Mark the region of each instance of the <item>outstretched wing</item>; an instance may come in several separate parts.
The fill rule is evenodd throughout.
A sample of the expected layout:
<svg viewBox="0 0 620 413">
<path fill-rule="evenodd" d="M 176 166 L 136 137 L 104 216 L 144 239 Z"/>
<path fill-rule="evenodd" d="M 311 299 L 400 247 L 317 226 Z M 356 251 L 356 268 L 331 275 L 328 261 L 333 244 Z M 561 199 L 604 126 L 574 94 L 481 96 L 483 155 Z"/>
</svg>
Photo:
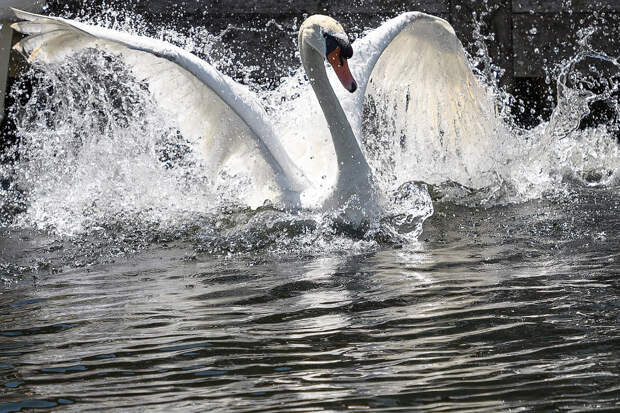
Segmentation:
<svg viewBox="0 0 620 413">
<path fill-rule="evenodd" d="M 291 161 L 277 139 L 261 105 L 251 92 L 194 55 L 180 48 L 162 41 L 128 34 L 55 17 L 48 17 L 14 10 L 17 17 L 23 21 L 11 25 L 15 30 L 28 35 L 14 47 L 32 61 L 57 62 L 69 55 L 86 48 L 97 48 L 120 56 L 131 69 L 137 80 L 146 82 L 158 105 L 175 120 L 176 125 L 185 137 L 197 141 L 202 140 L 209 165 L 214 170 L 231 168 L 233 173 L 251 168 L 253 162 L 257 163 L 256 169 L 266 169 L 265 174 L 275 175 L 278 184 L 286 191 L 300 191 L 306 183 L 303 175 Z"/>
<path fill-rule="evenodd" d="M 403 14 L 389 21 L 353 44 L 356 51 L 351 63 L 361 90 L 354 105 L 359 108 L 364 104 L 364 114 L 359 110 L 352 117 L 359 131 L 363 129 L 365 146 L 371 158 L 390 157 L 387 163 L 385 159 L 375 159 L 375 164 L 388 164 L 389 172 L 398 182 L 414 179 L 435 183 L 450 180 L 473 186 L 485 185 L 486 177 L 493 167 L 489 146 L 495 144 L 498 130 L 494 106 L 474 76 L 462 46 L 451 26 L 442 19 L 421 13 L 412 12 Z"/>
</svg>

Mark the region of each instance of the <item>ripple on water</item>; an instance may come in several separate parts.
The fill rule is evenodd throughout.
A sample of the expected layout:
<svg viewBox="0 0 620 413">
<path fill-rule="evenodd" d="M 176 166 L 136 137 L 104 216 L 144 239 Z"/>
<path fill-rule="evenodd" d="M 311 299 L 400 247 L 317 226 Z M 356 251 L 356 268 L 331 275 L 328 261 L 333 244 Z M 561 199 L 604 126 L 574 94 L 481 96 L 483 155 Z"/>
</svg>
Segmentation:
<svg viewBox="0 0 620 413">
<path fill-rule="evenodd" d="M 65 409 L 80 411 L 111 409 L 139 410 L 180 408 L 191 411 L 360 411 L 473 411 L 614 409 L 618 402 L 620 339 L 618 332 L 618 239 L 595 236 L 617 224 L 617 207 L 608 193 L 595 191 L 576 204 L 544 202 L 479 210 L 444 204 L 427 224 L 423 238 L 433 239 L 413 248 L 385 248 L 361 255 L 265 258 L 244 256 L 230 258 L 199 254 L 187 261 L 185 250 L 156 246 L 121 262 L 65 270 L 54 274 L 39 272 L 6 289 L 0 300 L 0 376 L 3 411 L 54 407 L 66 401 Z M 540 218 L 531 220 L 533 208 Z"/>
</svg>

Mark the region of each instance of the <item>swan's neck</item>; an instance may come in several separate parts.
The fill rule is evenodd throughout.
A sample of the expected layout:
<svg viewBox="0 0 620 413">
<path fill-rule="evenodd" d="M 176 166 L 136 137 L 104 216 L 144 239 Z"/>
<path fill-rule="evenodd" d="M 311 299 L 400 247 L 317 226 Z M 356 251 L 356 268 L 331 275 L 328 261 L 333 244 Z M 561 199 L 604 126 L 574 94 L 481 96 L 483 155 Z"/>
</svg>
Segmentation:
<svg viewBox="0 0 620 413">
<path fill-rule="evenodd" d="M 303 42 L 300 51 L 302 62 L 307 75 L 317 97 L 324 115 L 327 121 L 332 138 L 337 158 L 339 172 L 336 191 L 343 196 L 347 196 L 354 192 L 362 195 L 360 191 L 370 191 L 370 169 L 343 109 L 328 79 L 323 58 L 315 49 Z"/>
</svg>

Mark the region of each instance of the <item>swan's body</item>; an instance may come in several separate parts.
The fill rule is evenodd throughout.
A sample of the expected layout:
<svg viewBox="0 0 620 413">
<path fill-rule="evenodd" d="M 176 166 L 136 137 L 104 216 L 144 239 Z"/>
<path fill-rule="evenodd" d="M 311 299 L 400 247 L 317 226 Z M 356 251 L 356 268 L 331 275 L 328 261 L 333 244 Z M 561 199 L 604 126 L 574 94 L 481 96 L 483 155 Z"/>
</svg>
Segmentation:
<svg viewBox="0 0 620 413">
<path fill-rule="evenodd" d="M 362 105 L 372 75 L 374 81 L 370 89 L 407 98 L 407 111 L 411 100 L 418 106 L 412 116 L 425 111 L 429 121 L 414 123 L 426 127 L 425 134 L 440 134 L 442 140 L 455 141 L 466 137 L 462 131 L 473 128 L 472 136 L 479 136 L 484 128 L 476 127 L 485 108 L 479 108 L 483 95 L 472 74 L 459 41 L 447 22 L 426 14 L 411 12 L 392 19 L 357 43 L 361 46 L 350 61 L 357 83 L 345 87 L 357 93 L 337 96 L 325 67 L 327 37 L 332 36 L 346 43 L 346 33 L 336 21 L 326 16 L 312 16 L 300 27 L 299 44 L 303 66 L 325 117 L 329 131 L 309 131 L 311 148 L 323 145 L 326 132 L 330 134 L 337 164 L 335 182 L 319 197 L 327 207 L 337 207 L 354 195 L 361 205 L 375 204 L 372 172 L 361 145 Z M 56 62 L 68 55 L 84 48 L 99 48 L 121 56 L 139 81 L 146 81 L 158 104 L 174 118 L 179 129 L 186 138 L 202 143 L 207 157 L 207 163 L 214 173 L 224 170 L 233 172 L 246 171 L 257 183 L 259 196 L 251 203 L 260 204 L 264 198 L 278 196 L 290 205 L 315 206 L 316 198 L 312 189 L 313 175 L 325 172 L 312 169 L 317 165 L 302 159 L 292 159 L 259 102 L 249 91 L 192 54 L 165 42 L 53 17 L 46 17 L 15 10 L 16 15 L 25 21 L 12 25 L 17 31 L 30 35 L 15 46 L 31 60 Z M 448 96 L 452 87 L 456 93 L 454 97 L 429 96 L 431 107 L 426 107 L 414 93 L 429 87 L 445 88 Z M 424 65 L 434 59 L 442 73 L 425 73 Z M 433 85 L 425 85 L 425 76 L 431 76 Z M 303 197 L 306 192 L 312 192 L 313 197 Z M 444 120 L 434 112 L 446 114 Z M 343 66 L 332 63 L 335 70 Z M 383 60 L 383 55 L 389 56 L 389 61 Z M 346 58 L 340 60 L 346 68 Z M 399 50 L 391 50 L 397 43 Z"/>
</svg>

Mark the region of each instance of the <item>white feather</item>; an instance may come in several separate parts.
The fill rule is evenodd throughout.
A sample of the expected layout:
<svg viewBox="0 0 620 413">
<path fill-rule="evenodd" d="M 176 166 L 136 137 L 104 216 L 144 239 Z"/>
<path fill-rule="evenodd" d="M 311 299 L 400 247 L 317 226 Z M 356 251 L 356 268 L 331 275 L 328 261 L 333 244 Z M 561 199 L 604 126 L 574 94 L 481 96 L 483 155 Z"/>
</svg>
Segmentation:
<svg viewBox="0 0 620 413">
<path fill-rule="evenodd" d="M 90 47 L 101 49 L 122 57 L 139 81 L 146 81 L 157 102 L 176 122 L 179 129 L 186 138 L 197 141 L 202 141 L 210 166 L 216 171 L 224 167 L 230 173 L 251 173 L 256 184 L 268 187 L 274 178 L 288 197 L 303 189 L 306 181 L 303 175 L 289 158 L 277 139 L 262 106 L 249 91 L 194 55 L 180 48 L 162 41 L 129 34 L 55 17 L 47 17 L 16 10 L 15 15 L 24 21 L 11 26 L 16 30 L 29 35 L 14 47 L 32 60 L 59 62 L 68 55 Z M 253 153 L 244 163 L 239 163 L 237 158 Z"/>
</svg>

